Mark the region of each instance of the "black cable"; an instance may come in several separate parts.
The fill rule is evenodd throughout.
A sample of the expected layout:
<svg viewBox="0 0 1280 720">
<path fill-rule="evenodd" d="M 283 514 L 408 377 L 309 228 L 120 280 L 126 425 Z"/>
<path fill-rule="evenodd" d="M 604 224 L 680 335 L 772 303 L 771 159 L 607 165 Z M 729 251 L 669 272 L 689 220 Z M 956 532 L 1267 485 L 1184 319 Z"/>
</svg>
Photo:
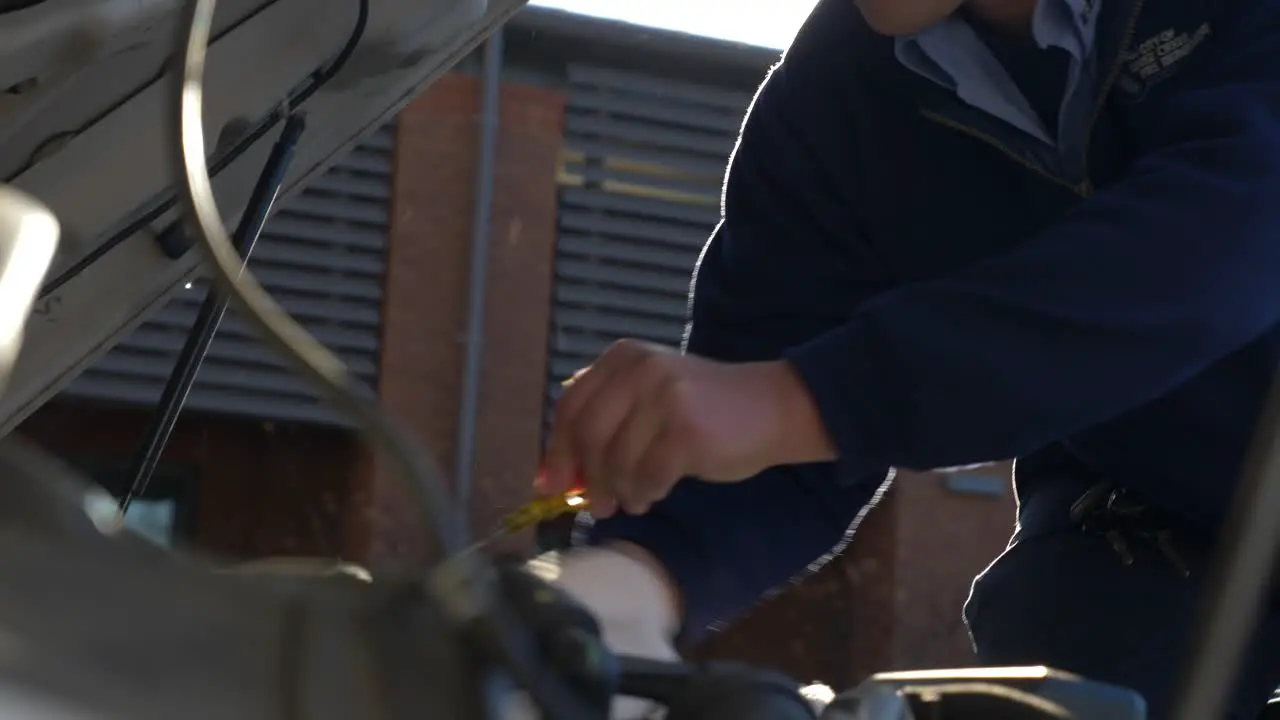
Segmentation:
<svg viewBox="0 0 1280 720">
<path fill-rule="evenodd" d="M 143 441 L 130 468 L 132 482 L 119 501 L 120 512 L 127 512 L 133 500 L 145 493 L 171 434 L 226 310 L 229 300 L 212 286 L 208 290 L 164 388 Z M 235 248 L 243 262 L 247 263 L 267 221 L 306 123 L 301 113 L 295 113 L 288 120 L 265 162 L 235 233 Z"/>
<path fill-rule="evenodd" d="M 289 94 L 282 105 L 267 115 L 245 134 L 226 148 L 216 152 L 208 162 L 208 173 L 215 177 L 265 136 L 293 110 L 301 106 L 328 83 L 347 63 L 362 39 L 367 25 L 369 10 L 369 0 L 359 0 L 357 19 L 347 40 L 331 62 L 313 72 L 300 88 Z M 39 297 L 46 297 L 56 291 L 132 236 L 144 230 L 180 203 L 178 193 L 170 191 L 143 213 L 112 234 L 86 254 L 45 284 Z"/>
<path fill-rule="evenodd" d="M 162 79 L 169 70 L 166 64 L 151 77 L 139 85 L 137 90 L 120 98 L 86 120 L 77 127 L 53 134 L 37 145 L 28 156 L 28 160 L 2 181 L 6 183 L 13 183 L 17 177 L 28 170 L 41 160 L 42 151 L 61 140 L 68 140 L 82 134 L 91 127 L 124 105 L 133 100 Z M 230 33 L 257 18 L 261 13 L 274 6 L 280 0 L 272 0 L 253 9 L 231 22 L 214 38 L 215 42 Z"/>
</svg>

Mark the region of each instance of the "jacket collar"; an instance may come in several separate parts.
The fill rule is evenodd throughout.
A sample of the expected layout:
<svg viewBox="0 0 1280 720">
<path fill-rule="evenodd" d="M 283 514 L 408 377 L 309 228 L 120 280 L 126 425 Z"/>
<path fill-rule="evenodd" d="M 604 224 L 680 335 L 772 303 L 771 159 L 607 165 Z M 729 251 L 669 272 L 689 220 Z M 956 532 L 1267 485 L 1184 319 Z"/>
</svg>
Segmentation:
<svg viewBox="0 0 1280 720">
<path fill-rule="evenodd" d="M 949 116 L 946 106 L 957 105 L 953 93 L 934 82 L 903 66 L 898 60 L 895 39 L 880 35 L 871 29 L 859 13 L 855 13 L 855 44 L 858 49 L 859 65 L 867 69 L 866 78 L 881 90 L 900 96 L 915 99 L 924 109 L 933 110 Z M 1094 0 L 1056 0 L 1071 7 L 1092 10 L 1093 50 L 1099 72 L 1105 76 L 1120 59 L 1132 20 L 1143 0 L 1107 0 L 1101 3 Z M 1107 83 L 1098 82 L 1093 99 L 1095 104 L 1101 100 Z M 823 0 L 822 4 L 848 4 L 850 0 Z M 820 8 L 815 17 L 822 13 Z"/>
<path fill-rule="evenodd" d="M 858 13 L 853 12 L 857 66 L 866 70 L 859 76 L 877 92 L 896 97 L 915 106 L 924 114 L 984 140 L 1018 161 L 1074 189 L 1087 186 L 1086 176 L 1088 136 L 1097 113 L 1110 89 L 1110 82 L 1121 59 L 1144 0 L 1108 0 L 1096 7 L 1093 56 L 1085 70 L 1093 75 L 1086 91 L 1082 128 L 1066 147 L 1054 148 L 980 109 L 961 101 L 952 90 L 906 67 L 898 60 L 895 39 L 876 34 Z M 848 0 L 823 0 L 822 6 L 833 2 L 852 5 Z"/>
</svg>

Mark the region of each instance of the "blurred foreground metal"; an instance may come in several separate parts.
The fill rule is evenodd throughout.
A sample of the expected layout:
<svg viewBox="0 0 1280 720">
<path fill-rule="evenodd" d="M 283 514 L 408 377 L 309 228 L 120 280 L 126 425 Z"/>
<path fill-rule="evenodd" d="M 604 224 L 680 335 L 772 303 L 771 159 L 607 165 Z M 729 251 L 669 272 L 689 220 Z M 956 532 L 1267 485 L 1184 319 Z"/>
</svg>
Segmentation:
<svg viewBox="0 0 1280 720">
<path fill-rule="evenodd" d="M 114 501 L 57 460 L 11 436 L 0 447 L 0 629 L 0 712 L 9 717 L 153 720 L 233 718 L 251 720 L 407 719 L 428 716 L 455 718 L 485 717 L 479 706 L 485 677 L 464 654 L 449 628 L 412 583 L 383 579 L 373 584 L 346 573 L 280 571 L 280 566 L 237 573 L 216 572 L 211 565 L 152 546 L 113 521 Z"/>
</svg>

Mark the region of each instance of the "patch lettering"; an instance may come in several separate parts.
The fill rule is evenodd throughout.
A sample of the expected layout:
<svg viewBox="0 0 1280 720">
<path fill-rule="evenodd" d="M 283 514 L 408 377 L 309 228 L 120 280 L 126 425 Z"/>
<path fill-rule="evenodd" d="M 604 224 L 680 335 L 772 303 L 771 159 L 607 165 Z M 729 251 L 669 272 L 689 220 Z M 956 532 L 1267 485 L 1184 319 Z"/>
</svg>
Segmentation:
<svg viewBox="0 0 1280 720">
<path fill-rule="evenodd" d="M 1209 38 L 1212 32 L 1211 25 L 1207 22 L 1190 31 L 1167 29 L 1137 44 L 1121 57 L 1121 70 L 1116 82 L 1116 88 L 1135 99 L 1145 95 L 1153 86 L 1166 79 L 1196 50 Z"/>
</svg>

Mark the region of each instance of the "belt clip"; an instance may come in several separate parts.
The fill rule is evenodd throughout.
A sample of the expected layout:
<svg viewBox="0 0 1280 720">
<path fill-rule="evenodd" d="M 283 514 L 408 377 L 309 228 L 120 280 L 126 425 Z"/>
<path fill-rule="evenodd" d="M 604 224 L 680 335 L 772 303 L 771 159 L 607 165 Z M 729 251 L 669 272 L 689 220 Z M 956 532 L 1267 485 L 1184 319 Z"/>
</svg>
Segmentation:
<svg viewBox="0 0 1280 720">
<path fill-rule="evenodd" d="M 1119 497 L 1119 491 L 1109 484 L 1096 484 L 1084 492 L 1070 507 L 1070 516 L 1073 522 L 1079 524 L 1082 532 L 1097 532 L 1103 536 L 1126 567 L 1132 565 L 1135 559 L 1128 542 L 1112 522 L 1113 507 Z M 1098 527 L 1098 521 L 1104 521 L 1103 527 Z"/>
</svg>

